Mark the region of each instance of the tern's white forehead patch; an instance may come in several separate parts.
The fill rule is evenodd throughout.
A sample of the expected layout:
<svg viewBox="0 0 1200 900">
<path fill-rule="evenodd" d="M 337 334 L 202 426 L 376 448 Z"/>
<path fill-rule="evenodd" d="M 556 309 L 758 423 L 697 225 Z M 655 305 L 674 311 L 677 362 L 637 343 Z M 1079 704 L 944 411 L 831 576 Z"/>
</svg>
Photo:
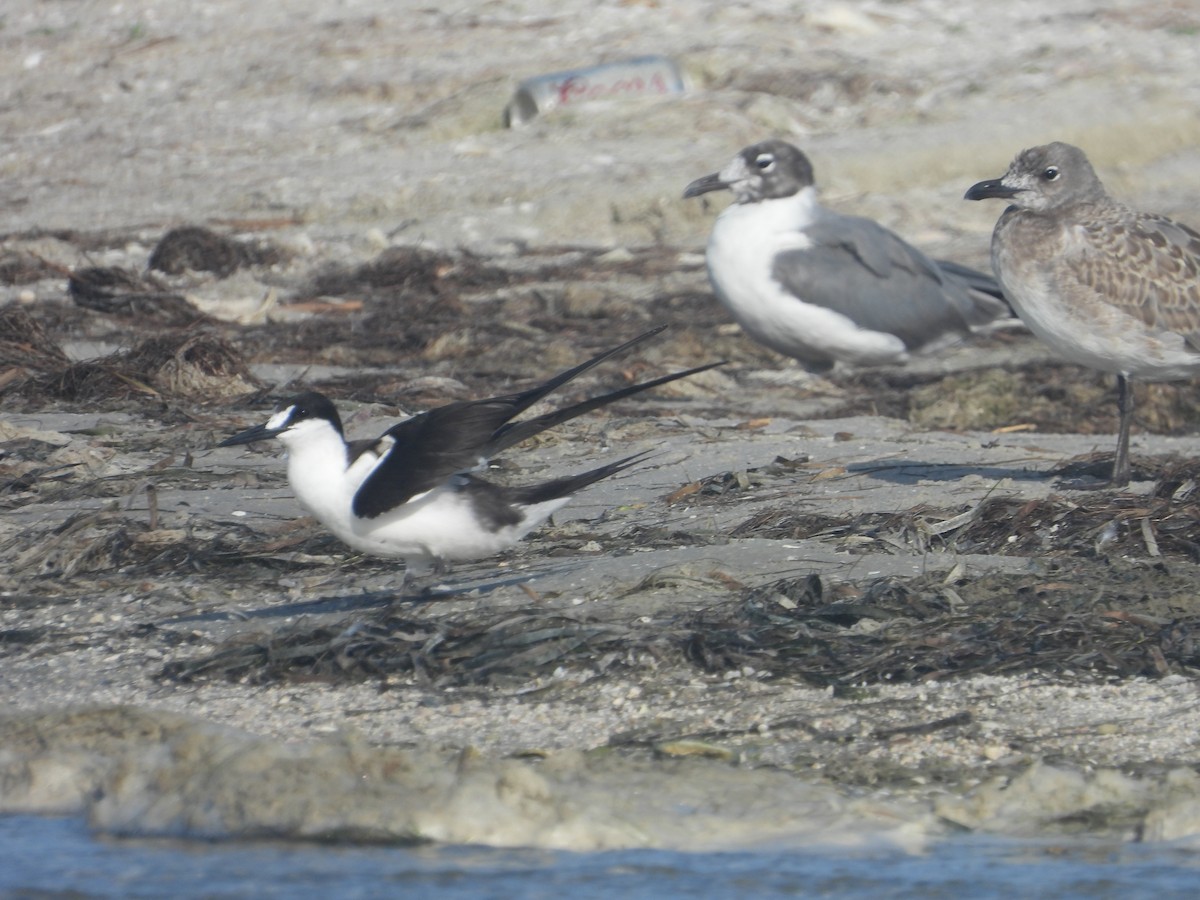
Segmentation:
<svg viewBox="0 0 1200 900">
<path fill-rule="evenodd" d="M 295 409 L 294 405 L 290 405 L 276 413 L 270 418 L 266 424 L 266 428 L 272 430 L 280 430 L 285 426 Z"/>
</svg>

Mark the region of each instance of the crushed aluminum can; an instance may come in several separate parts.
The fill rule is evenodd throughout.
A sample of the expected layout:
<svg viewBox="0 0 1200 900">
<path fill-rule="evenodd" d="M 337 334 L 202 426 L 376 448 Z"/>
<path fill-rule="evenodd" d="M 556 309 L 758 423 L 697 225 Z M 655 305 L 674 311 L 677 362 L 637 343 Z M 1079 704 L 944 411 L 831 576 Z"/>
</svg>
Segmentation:
<svg viewBox="0 0 1200 900">
<path fill-rule="evenodd" d="M 628 97 L 682 93 L 685 89 L 684 79 L 677 65 L 665 56 L 651 55 L 584 68 L 546 74 L 521 81 L 504 112 L 505 127 L 517 127 L 554 108 L 600 100 L 610 100 Z"/>
</svg>

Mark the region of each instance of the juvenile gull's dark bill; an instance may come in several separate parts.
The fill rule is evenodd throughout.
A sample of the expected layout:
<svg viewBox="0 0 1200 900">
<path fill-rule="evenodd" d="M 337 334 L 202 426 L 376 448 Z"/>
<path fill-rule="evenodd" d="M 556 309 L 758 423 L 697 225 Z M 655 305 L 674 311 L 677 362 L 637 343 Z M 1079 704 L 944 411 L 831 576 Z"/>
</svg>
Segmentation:
<svg viewBox="0 0 1200 900">
<path fill-rule="evenodd" d="M 513 421 L 523 412 L 576 377 L 664 330 L 662 325 L 527 390 L 486 399 L 457 402 L 413 416 L 371 440 L 347 441 L 334 403 L 315 391 L 282 402 L 268 422 L 238 433 L 217 445 L 222 447 L 275 438 L 286 446 L 288 481 L 303 507 L 345 544 L 371 555 L 405 559 L 407 574 L 421 574 L 442 561 L 473 559 L 493 555 L 517 543 L 579 491 L 642 460 L 647 453 L 633 454 L 585 472 L 530 485 L 512 487 L 495 484 L 474 474 L 497 454 L 552 427 L 620 399 L 720 365 L 713 363 L 661 376 L 528 419 Z"/>
<path fill-rule="evenodd" d="M 734 202 L 717 217 L 707 247 L 706 260 L 715 295 L 749 336 L 766 346 L 797 360 L 811 371 L 825 372 L 839 362 L 852 365 L 902 364 L 913 350 L 928 349 L 1012 314 L 992 276 L 951 263 L 934 261 L 873 220 L 839 214 L 819 204 L 810 160 L 797 147 L 780 140 L 769 140 L 745 148 L 719 172 L 695 180 L 684 190 L 685 199 L 724 188 L 733 192 Z"/>
<path fill-rule="evenodd" d="M 1111 483 L 1122 487 L 1130 482 L 1129 437 L 1134 405 L 1131 379 L 1178 380 L 1200 373 L 1200 233 L 1166 217 L 1133 210 L 1109 196 L 1083 151 L 1066 143 L 1057 142 L 1021 151 L 1001 178 L 979 182 L 966 191 L 966 200 L 1003 199 L 1011 203 L 998 220 L 992 238 L 992 265 L 1013 307 L 1032 332 L 1068 361 L 1117 375 L 1119 430 Z"/>
</svg>

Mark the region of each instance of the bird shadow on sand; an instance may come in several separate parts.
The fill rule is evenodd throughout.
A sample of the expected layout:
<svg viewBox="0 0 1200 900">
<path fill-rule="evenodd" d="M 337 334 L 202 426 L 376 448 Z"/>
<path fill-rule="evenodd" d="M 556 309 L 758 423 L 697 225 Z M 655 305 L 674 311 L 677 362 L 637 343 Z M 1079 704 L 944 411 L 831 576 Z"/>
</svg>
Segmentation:
<svg viewBox="0 0 1200 900">
<path fill-rule="evenodd" d="M 362 591 L 354 594 L 325 596 L 303 601 L 249 610 L 218 610 L 176 617 L 169 620 L 167 624 L 174 624 L 289 617 L 311 615 L 326 615 L 389 606 L 399 598 L 395 591 Z"/>
<path fill-rule="evenodd" d="M 899 484 L 915 484 L 926 481 L 958 481 L 972 476 L 980 479 L 998 481 L 1005 479 L 1029 481 L 1042 481 L 1055 476 L 1051 471 L 1028 468 L 1016 462 L 1013 466 L 995 465 L 972 465 L 955 462 L 951 463 L 932 462 L 910 459 L 900 460 L 877 460 L 854 463 L 846 466 L 847 474 L 868 476 L 872 478 Z"/>
<path fill-rule="evenodd" d="M 270 619 L 352 613 L 365 610 L 386 608 L 402 604 L 413 606 L 461 598 L 465 595 L 482 596 L 501 589 L 525 585 L 540 577 L 566 574 L 580 567 L 581 563 L 563 562 L 552 566 L 539 566 L 536 571 L 512 572 L 485 580 L 472 580 L 468 573 L 460 580 L 437 583 L 424 587 L 418 582 L 404 585 L 398 590 L 362 590 L 352 593 L 327 595 L 311 599 L 248 610 L 217 610 L 171 618 L 169 624 L 241 620 Z"/>
</svg>

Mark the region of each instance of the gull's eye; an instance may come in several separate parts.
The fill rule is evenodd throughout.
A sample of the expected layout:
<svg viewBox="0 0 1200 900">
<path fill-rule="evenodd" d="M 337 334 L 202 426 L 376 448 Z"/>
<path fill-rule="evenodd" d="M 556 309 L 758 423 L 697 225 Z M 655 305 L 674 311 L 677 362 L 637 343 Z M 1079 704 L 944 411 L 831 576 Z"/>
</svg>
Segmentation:
<svg viewBox="0 0 1200 900">
<path fill-rule="evenodd" d="M 1041 178 L 1045 181 L 1054 181 L 1058 179 L 1060 175 L 1060 172 L 1058 168 L 1054 166 L 1049 166 L 1041 174 Z"/>
<path fill-rule="evenodd" d="M 757 156 L 754 163 L 757 168 L 764 171 L 768 171 L 774 167 L 775 161 L 774 155 L 769 153 L 762 153 Z"/>
</svg>

